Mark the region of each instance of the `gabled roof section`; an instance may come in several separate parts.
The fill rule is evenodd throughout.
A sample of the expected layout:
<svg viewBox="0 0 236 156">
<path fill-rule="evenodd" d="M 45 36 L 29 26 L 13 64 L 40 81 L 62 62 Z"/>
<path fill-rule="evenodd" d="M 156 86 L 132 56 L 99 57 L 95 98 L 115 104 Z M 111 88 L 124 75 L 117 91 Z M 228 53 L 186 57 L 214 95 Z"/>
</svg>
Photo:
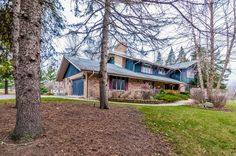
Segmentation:
<svg viewBox="0 0 236 156">
<path fill-rule="evenodd" d="M 182 84 L 183 82 L 170 78 L 154 75 L 139 73 L 123 68 L 113 64 L 109 64 L 109 63 L 107 64 L 108 70 L 108 75 L 118 76 L 125 77 L 140 79 L 147 80 L 165 82 L 177 84 Z M 64 57 L 60 68 L 58 74 L 57 79 L 58 81 L 62 81 L 63 80 L 63 76 L 65 71 L 66 69 L 69 64 L 70 63 L 76 67 L 78 69 L 82 71 L 99 72 L 100 66 L 99 62 L 97 61 L 82 58 L 74 57 Z M 62 67 L 62 66 L 66 66 L 66 67 Z"/>
<path fill-rule="evenodd" d="M 197 63 L 197 61 L 187 61 L 189 62 L 185 62 L 181 63 L 168 66 L 169 67 L 173 69 L 184 69 L 188 68 L 193 65 Z"/>
<path fill-rule="evenodd" d="M 64 56 L 63 55 L 62 61 L 57 74 L 56 80 L 58 81 L 62 81 L 64 78 L 64 76 L 70 63 L 76 68 L 80 71 L 80 70 L 76 65 L 71 62 Z"/>
</svg>

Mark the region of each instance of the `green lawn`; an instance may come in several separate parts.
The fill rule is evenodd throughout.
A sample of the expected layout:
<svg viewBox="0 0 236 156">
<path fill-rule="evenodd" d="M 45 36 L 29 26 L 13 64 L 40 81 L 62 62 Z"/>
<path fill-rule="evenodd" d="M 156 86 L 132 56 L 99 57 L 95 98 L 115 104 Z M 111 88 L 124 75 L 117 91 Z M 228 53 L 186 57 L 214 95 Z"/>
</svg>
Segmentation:
<svg viewBox="0 0 236 156">
<path fill-rule="evenodd" d="M 235 110 L 234 112 L 226 112 L 207 110 L 202 109 L 198 108 L 194 108 L 185 106 L 175 107 L 136 107 L 145 114 L 145 121 L 148 127 L 154 132 L 160 133 L 164 135 L 172 144 L 176 151 L 176 155 L 187 155 L 185 156 L 194 155 L 236 155 L 236 107 L 236 103 L 230 103 L 226 106 Z"/>
<path fill-rule="evenodd" d="M 65 99 L 61 98 L 48 97 L 45 97 L 41 98 L 41 101 L 44 102 L 73 102 L 83 104 L 89 104 L 98 103 L 98 101 L 95 101 L 81 100 Z M 8 104 L 6 103 L 10 104 L 14 104 L 15 103 L 15 99 L 9 99 L 7 100 L 0 100 L 0 104 Z"/>
</svg>

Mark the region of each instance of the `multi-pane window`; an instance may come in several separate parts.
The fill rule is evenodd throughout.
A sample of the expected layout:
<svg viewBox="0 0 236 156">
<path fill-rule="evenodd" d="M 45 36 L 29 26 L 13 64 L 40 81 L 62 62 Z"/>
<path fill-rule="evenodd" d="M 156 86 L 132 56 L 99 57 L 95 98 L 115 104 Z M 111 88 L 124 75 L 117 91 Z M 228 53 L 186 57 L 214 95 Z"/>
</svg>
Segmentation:
<svg viewBox="0 0 236 156">
<path fill-rule="evenodd" d="M 147 64 L 143 64 L 141 70 L 141 72 L 145 73 L 152 74 L 153 72 L 152 66 Z"/>
<path fill-rule="evenodd" d="M 113 77 L 112 80 L 112 89 L 115 90 L 125 90 L 126 88 L 125 84 L 126 86 L 126 83 L 125 78 L 117 77 Z"/>
</svg>

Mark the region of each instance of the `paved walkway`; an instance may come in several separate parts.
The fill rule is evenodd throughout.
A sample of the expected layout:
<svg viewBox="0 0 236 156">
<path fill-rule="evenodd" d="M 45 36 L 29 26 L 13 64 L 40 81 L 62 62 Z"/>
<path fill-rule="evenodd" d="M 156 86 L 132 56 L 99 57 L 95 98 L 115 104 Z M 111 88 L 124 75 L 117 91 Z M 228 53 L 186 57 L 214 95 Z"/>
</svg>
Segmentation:
<svg viewBox="0 0 236 156">
<path fill-rule="evenodd" d="M 143 104 L 133 103 L 129 103 L 113 102 L 114 103 L 128 105 L 146 106 L 178 106 L 189 105 L 193 103 L 194 101 L 191 99 L 187 100 L 179 101 L 178 102 L 172 103 L 154 104 Z M 80 100 L 86 100 L 88 99 L 79 98 L 81 97 L 71 96 L 49 96 L 43 95 L 40 97 L 44 97 L 59 98 L 67 99 Z M 7 99 L 15 99 L 15 95 L 0 95 L 0 100 Z M 90 101 L 95 101 L 93 100 L 87 100 Z"/>
<path fill-rule="evenodd" d="M 144 104 L 130 103 L 122 103 L 116 102 L 119 104 L 129 105 L 144 106 L 179 106 L 190 105 L 195 101 L 191 99 L 188 100 L 184 100 L 173 103 L 169 103 L 157 104 Z"/>
<path fill-rule="evenodd" d="M 190 100 L 186 100 L 178 101 L 174 103 L 170 103 L 154 104 L 143 104 L 139 103 L 141 104 L 135 103 L 129 103 L 115 102 L 111 102 L 114 103 L 125 105 L 130 105 L 145 106 L 177 106 L 190 105 L 195 102 L 194 101 L 193 99 L 188 99 Z M 93 100 L 83 99 L 75 96 L 60 96 L 60 98 L 69 99 L 78 100 L 82 100 L 95 101 Z"/>
</svg>

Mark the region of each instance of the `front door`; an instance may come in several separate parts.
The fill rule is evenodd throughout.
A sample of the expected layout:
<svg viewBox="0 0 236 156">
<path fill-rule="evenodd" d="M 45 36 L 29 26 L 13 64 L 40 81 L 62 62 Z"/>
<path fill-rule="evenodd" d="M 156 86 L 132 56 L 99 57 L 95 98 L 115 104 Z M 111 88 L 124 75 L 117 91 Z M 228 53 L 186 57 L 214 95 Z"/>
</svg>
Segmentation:
<svg viewBox="0 0 236 156">
<path fill-rule="evenodd" d="M 73 91 L 72 94 L 75 95 L 79 96 L 83 96 L 84 88 L 84 79 L 80 78 L 82 79 L 79 79 L 73 80 L 72 87 Z"/>
</svg>

